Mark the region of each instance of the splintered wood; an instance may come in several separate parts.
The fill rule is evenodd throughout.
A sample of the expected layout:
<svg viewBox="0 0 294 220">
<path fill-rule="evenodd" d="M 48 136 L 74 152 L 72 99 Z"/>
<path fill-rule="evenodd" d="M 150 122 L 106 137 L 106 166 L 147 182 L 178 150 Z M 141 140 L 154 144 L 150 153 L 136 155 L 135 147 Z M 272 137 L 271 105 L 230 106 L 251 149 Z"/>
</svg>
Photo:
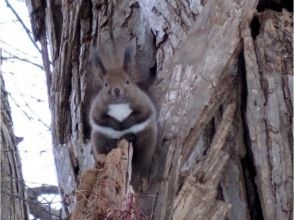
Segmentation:
<svg viewBox="0 0 294 220">
<path fill-rule="evenodd" d="M 221 201 L 216 201 L 217 188 L 225 166 L 229 158 L 229 154 L 223 150 L 228 133 L 233 121 L 236 110 L 236 101 L 234 101 L 227 106 L 222 118 L 220 125 L 212 141 L 212 143 L 205 160 L 201 161 L 190 174 L 185 179 L 183 185 L 176 198 L 174 204 L 174 212 L 173 219 L 225 219 L 231 207 L 231 204 Z"/>
<path fill-rule="evenodd" d="M 124 140 L 118 143 L 118 148 L 114 149 L 107 155 L 99 155 L 98 161 L 96 167 L 85 171 L 81 176 L 80 184 L 76 193 L 76 205 L 71 216 L 71 220 L 76 220 L 115 219 L 119 219 L 127 214 L 131 216 L 129 219 L 133 219 L 136 214 L 135 210 L 133 210 L 134 204 L 133 190 L 130 184 L 131 174 L 131 165 L 133 153 L 133 149 L 131 144 Z"/>
</svg>

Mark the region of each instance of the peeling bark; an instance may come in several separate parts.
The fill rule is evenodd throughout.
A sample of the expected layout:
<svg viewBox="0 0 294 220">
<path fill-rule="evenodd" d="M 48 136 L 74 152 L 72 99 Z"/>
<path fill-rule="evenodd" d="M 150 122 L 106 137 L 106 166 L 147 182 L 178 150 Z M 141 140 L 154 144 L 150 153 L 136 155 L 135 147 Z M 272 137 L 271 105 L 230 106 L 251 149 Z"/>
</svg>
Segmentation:
<svg viewBox="0 0 294 220">
<path fill-rule="evenodd" d="M 224 202 L 215 201 L 218 185 L 225 166 L 229 158 L 229 154 L 223 151 L 224 146 L 228 132 L 234 118 L 236 107 L 236 99 L 232 103 L 230 103 L 225 111 L 220 125 L 214 137 L 210 148 L 205 159 L 196 165 L 195 169 L 186 177 L 182 187 L 174 201 L 174 209 L 173 219 L 205 219 L 208 215 L 212 219 L 225 219 L 232 205 Z M 220 213 L 220 207 L 222 208 Z"/>
<path fill-rule="evenodd" d="M 292 45 L 291 33 L 293 26 L 291 13 L 284 11 L 280 13 L 272 11 L 266 11 L 257 15 L 261 23 L 260 32 L 255 41 L 253 41 L 248 26 L 244 28 L 243 32 L 246 67 L 247 93 L 248 92 L 246 117 L 250 136 L 250 142 L 257 174 L 256 183 L 261 202 L 263 213 L 265 219 L 292 219 L 292 205 L 293 197 L 291 192 L 293 188 L 293 152 L 290 147 L 293 146 L 292 132 L 293 102 L 290 96 L 290 85 L 289 80 L 293 82 Z"/>
</svg>

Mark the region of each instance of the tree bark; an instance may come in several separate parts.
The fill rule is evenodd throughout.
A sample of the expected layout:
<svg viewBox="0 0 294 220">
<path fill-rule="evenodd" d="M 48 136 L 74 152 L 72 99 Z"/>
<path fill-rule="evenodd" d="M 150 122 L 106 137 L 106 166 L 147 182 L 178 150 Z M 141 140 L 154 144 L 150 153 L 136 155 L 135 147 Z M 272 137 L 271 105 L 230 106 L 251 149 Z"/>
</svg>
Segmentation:
<svg viewBox="0 0 294 220">
<path fill-rule="evenodd" d="M 1 179 L 0 183 L 1 193 L 1 220 L 11 219 L 20 220 L 28 219 L 28 210 L 26 197 L 25 192 L 25 186 L 24 181 L 22 176 L 21 163 L 17 147 L 17 138 L 14 134 L 13 129 L 10 106 L 9 107 L 7 92 L 5 88 L 4 81 L 2 76 L 1 67 L 0 70 L 1 99 L 1 168 Z M 2 62 L 0 58 L 0 68 Z M 1 48 L 0 50 L 0 56 L 1 58 Z"/>
<path fill-rule="evenodd" d="M 290 28 L 293 23 L 289 12 L 260 12 L 254 17 L 258 0 L 226 1 L 113 1 L 45 1 L 30 0 L 28 4 L 33 28 L 38 24 L 45 22 L 44 30 L 49 38 L 53 70 L 49 98 L 51 103 L 53 140 L 60 187 L 64 201 L 65 216 L 71 213 L 74 207 L 74 195 L 82 172 L 95 166 L 89 142 L 90 130 L 87 117 L 91 95 L 89 91 L 90 85 L 87 73 L 87 59 L 91 45 L 109 39 L 111 34 L 115 37 L 123 37 L 136 46 L 140 65 L 147 72 L 157 70 L 157 80 L 152 88 L 158 102 L 160 131 L 160 138 L 149 176 L 143 181 L 133 182 L 137 202 L 148 218 L 156 219 L 292 219 L 292 178 L 293 152 L 291 148 L 293 141 L 291 132 L 293 112 L 293 98 L 290 83 L 293 79 Z M 36 35 L 43 32 L 35 31 Z"/>
<path fill-rule="evenodd" d="M 292 42 L 291 36 L 293 25 L 291 15 L 288 11 L 284 10 L 279 13 L 271 11 L 266 11 L 257 15 L 260 23 L 260 32 L 253 42 L 248 25 L 243 31 L 244 39 L 244 50 L 246 65 L 247 92 L 248 92 L 246 116 L 251 147 L 257 172 L 257 189 L 259 193 L 262 208 L 265 219 L 291 219 L 293 206 L 292 207 L 293 198 L 291 194 L 293 187 L 293 139 L 292 135 L 293 101 L 293 97 L 291 97 L 293 86 Z"/>
</svg>

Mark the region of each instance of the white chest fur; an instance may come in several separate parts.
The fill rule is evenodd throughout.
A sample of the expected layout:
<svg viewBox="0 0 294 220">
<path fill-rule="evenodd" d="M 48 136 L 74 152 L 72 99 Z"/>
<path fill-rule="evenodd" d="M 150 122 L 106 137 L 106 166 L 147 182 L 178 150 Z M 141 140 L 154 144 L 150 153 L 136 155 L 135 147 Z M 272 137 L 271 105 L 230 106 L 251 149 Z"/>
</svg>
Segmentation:
<svg viewBox="0 0 294 220">
<path fill-rule="evenodd" d="M 129 103 L 124 103 L 122 104 L 111 104 L 108 106 L 108 110 L 107 114 L 111 117 L 121 122 L 122 121 L 126 118 L 131 114 L 132 110 L 129 106 Z"/>
<path fill-rule="evenodd" d="M 138 124 L 136 124 L 129 128 L 125 130 L 119 131 L 113 129 L 113 128 L 101 126 L 97 124 L 96 124 L 92 121 L 91 120 L 92 129 L 105 135 L 110 138 L 117 139 L 118 139 L 129 133 L 136 134 L 144 130 L 149 123 L 151 119 L 147 119 L 147 120 Z"/>
</svg>

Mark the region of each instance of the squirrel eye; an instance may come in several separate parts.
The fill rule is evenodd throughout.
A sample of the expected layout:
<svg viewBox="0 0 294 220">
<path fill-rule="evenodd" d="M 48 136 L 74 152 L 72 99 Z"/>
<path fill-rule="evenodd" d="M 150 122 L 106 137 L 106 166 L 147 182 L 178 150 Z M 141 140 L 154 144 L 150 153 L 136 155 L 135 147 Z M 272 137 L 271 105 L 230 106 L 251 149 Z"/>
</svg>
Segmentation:
<svg viewBox="0 0 294 220">
<path fill-rule="evenodd" d="M 108 86 L 107 82 L 105 82 L 104 85 L 106 88 Z"/>
<path fill-rule="evenodd" d="M 129 84 L 129 80 L 128 81 L 127 79 L 126 84 Z"/>
</svg>

